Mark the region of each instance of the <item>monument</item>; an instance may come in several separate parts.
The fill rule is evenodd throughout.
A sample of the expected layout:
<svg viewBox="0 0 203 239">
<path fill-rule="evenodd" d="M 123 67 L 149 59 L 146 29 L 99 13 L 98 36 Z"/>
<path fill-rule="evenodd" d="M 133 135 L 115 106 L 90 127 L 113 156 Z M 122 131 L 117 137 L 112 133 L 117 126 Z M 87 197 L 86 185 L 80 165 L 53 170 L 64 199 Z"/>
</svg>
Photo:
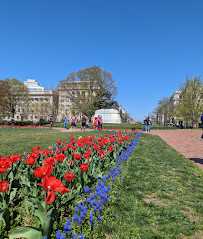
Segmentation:
<svg viewBox="0 0 203 239">
<path fill-rule="evenodd" d="M 120 124 L 122 123 L 120 115 L 118 110 L 114 109 L 98 109 L 100 110 L 96 110 L 95 113 L 94 117 L 98 117 L 98 115 L 102 116 L 103 122 L 104 123 L 116 123 Z"/>
</svg>

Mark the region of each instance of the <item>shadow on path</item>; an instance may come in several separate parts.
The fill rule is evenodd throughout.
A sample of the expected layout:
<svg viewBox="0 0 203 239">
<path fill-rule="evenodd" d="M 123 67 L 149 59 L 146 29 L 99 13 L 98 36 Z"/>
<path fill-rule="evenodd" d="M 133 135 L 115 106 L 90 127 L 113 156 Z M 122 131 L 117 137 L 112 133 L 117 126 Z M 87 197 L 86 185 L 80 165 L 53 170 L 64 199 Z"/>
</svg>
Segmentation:
<svg viewBox="0 0 203 239">
<path fill-rule="evenodd" d="M 190 160 L 196 163 L 203 164 L 203 159 L 199 158 L 189 158 Z"/>
</svg>

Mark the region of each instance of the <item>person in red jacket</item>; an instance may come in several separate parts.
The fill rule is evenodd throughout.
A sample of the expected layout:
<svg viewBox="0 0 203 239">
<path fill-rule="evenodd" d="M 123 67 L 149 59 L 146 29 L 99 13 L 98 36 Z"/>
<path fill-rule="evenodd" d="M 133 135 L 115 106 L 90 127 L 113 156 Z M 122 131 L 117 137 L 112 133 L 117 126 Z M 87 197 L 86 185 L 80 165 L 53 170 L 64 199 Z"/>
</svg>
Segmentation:
<svg viewBox="0 0 203 239">
<path fill-rule="evenodd" d="M 93 125 L 94 130 L 97 130 L 98 122 L 98 121 L 97 117 L 95 117 Z"/>
</svg>

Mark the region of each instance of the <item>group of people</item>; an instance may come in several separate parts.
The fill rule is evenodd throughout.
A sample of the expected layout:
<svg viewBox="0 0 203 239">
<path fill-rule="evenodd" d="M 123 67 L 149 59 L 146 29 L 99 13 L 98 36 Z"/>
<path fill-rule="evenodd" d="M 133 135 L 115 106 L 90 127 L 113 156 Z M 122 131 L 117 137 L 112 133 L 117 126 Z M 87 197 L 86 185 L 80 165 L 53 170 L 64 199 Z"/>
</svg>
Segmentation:
<svg viewBox="0 0 203 239">
<path fill-rule="evenodd" d="M 98 115 L 98 117 L 95 117 L 93 124 L 94 131 L 95 130 L 102 130 L 102 126 L 103 120 L 101 115 Z"/>
<path fill-rule="evenodd" d="M 95 117 L 93 124 L 93 128 L 96 130 L 102 130 L 102 116 L 98 115 L 98 117 Z M 85 113 L 82 115 L 81 122 L 81 130 L 85 130 L 84 131 L 88 128 L 89 128 L 89 119 Z M 73 115 L 71 117 L 71 126 L 70 130 L 74 130 L 76 127 L 76 126 L 78 119 L 74 112 Z M 64 127 L 66 130 L 67 126 L 67 125 L 69 121 L 67 117 L 68 116 L 65 116 L 64 121 Z"/>
</svg>

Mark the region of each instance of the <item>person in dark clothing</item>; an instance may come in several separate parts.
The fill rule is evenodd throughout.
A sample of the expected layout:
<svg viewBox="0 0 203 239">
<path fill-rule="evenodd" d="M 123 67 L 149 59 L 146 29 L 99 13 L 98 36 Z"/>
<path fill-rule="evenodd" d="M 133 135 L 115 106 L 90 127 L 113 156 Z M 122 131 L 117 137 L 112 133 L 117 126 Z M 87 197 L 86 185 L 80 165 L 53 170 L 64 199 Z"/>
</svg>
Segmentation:
<svg viewBox="0 0 203 239">
<path fill-rule="evenodd" d="M 148 116 L 144 121 L 145 127 L 145 132 L 150 132 L 150 126 L 151 122 Z"/>
<path fill-rule="evenodd" d="M 52 129 L 53 125 L 53 116 L 51 116 L 50 119 L 50 129 Z"/>
<path fill-rule="evenodd" d="M 86 124 L 86 116 L 87 115 L 83 114 L 82 119 L 81 131 L 83 129 L 85 132 Z"/>
<path fill-rule="evenodd" d="M 203 115 L 202 113 L 201 118 L 202 124 L 201 125 L 203 131 Z M 201 137 L 203 140 L 203 133 Z"/>
</svg>

